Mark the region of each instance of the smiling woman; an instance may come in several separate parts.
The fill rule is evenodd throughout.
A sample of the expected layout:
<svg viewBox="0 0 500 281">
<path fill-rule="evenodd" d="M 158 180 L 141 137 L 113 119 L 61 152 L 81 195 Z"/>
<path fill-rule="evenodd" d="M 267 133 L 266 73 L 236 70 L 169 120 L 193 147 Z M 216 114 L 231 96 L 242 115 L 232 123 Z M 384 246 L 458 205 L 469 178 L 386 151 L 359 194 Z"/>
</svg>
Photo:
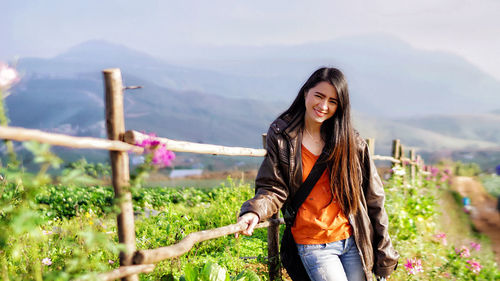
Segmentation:
<svg viewBox="0 0 500 281">
<path fill-rule="evenodd" d="M 267 135 L 266 145 L 267 153 L 256 178 L 256 195 L 243 204 L 238 221 L 246 223 L 249 227 L 241 233 L 251 235 L 256 224 L 270 217 L 281 209 L 287 225 L 281 244 L 281 260 L 292 280 L 344 280 L 352 281 L 373 280 L 373 273 L 382 281 L 394 271 L 399 256 L 392 246 L 388 233 L 388 218 L 384 208 L 384 190 L 365 142 L 351 126 L 349 94 L 346 80 L 342 72 L 335 68 L 320 68 L 313 73 L 302 87 L 292 105 L 272 123 Z"/>
</svg>

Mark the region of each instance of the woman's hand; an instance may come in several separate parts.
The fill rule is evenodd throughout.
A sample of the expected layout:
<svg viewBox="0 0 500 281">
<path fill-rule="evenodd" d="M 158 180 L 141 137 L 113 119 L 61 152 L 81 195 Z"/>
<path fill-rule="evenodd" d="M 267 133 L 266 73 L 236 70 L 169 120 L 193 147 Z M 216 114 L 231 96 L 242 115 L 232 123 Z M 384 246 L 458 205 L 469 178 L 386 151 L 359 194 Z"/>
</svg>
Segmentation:
<svg viewBox="0 0 500 281">
<path fill-rule="evenodd" d="M 259 221 L 259 216 L 254 213 L 250 212 L 243 215 L 238 218 L 238 223 L 242 223 L 247 224 L 247 228 L 241 232 L 244 236 L 245 235 L 249 236 L 253 234 L 253 231 L 255 227 Z M 234 237 L 238 238 L 238 233 L 236 233 Z"/>
</svg>

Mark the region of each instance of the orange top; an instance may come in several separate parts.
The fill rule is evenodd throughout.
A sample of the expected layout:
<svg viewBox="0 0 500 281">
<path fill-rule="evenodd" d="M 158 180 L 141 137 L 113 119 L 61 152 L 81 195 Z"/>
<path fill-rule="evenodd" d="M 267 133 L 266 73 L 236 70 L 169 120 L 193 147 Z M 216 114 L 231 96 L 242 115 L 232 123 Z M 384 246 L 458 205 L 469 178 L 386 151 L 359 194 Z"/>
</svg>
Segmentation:
<svg viewBox="0 0 500 281">
<path fill-rule="evenodd" d="M 347 238 L 353 233 L 347 217 L 343 213 L 335 200 L 331 200 L 332 194 L 330 187 L 330 180 L 327 168 L 319 179 L 306 199 L 299 209 L 294 224 L 291 229 L 295 242 L 299 244 L 322 244 L 342 240 Z M 302 178 L 306 179 L 319 156 L 315 155 L 309 151 L 302 145 L 302 169 L 303 173 Z"/>
</svg>

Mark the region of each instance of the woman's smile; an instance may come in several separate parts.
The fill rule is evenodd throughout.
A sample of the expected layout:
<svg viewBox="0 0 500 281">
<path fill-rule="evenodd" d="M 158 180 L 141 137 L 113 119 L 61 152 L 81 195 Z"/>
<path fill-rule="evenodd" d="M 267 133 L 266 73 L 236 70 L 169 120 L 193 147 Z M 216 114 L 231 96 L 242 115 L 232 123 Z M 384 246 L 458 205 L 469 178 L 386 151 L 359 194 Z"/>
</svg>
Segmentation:
<svg viewBox="0 0 500 281">
<path fill-rule="evenodd" d="M 321 117 L 325 116 L 328 112 L 327 111 L 323 111 L 316 108 L 314 108 L 315 113 L 319 116 L 317 117 Z"/>
</svg>

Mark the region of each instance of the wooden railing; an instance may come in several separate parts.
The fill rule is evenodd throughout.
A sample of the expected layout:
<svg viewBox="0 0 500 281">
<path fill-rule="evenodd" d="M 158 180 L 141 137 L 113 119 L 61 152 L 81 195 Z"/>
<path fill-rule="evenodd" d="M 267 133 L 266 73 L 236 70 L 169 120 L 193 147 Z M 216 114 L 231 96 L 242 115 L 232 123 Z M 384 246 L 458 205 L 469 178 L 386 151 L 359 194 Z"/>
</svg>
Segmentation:
<svg viewBox="0 0 500 281">
<path fill-rule="evenodd" d="M 36 141 L 53 145 L 66 147 L 109 150 L 112 170 L 112 182 L 115 196 L 121 211 L 117 217 L 118 234 L 119 242 L 125 245 L 125 251 L 120 252 L 120 267 L 109 272 L 99 274 L 98 278 L 102 280 L 113 280 L 121 278 L 125 280 L 138 280 L 138 274 L 150 272 L 154 269 L 156 263 L 169 258 L 177 257 L 189 251 L 195 243 L 241 232 L 247 226 L 240 223 L 232 224 L 214 229 L 191 233 L 174 245 L 153 249 L 136 250 L 135 228 L 131 193 L 128 187 L 130 178 L 128 152 L 142 153 L 144 149 L 135 145 L 139 141 L 150 137 L 135 131 L 125 131 L 123 108 L 123 91 L 133 87 L 123 87 L 120 69 L 108 69 L 103 71 L 105 86 L 106 112 L 106 119 L 108 139 L 85 137 L 77 137 L 22 128 L 0 126 L 0 138 L 18 141 Z M 266 149 L 255 149 L 240 147 L 230 147 L 173 140 L 165 138 L 155 138 L 166 145 L 170 151 L 235 156 L 246 156 L 261 157 L 266 155 Z M 374 155 L 374 139 L 367 139 L 373 160 L 391 161 L 393 165 L 410 166 L 410 174 L 409 179 L 412 183 L 425 173 L 422 169 L 424 163 L 420 156 L 415 156 L 415 150 L 411 149 L 408 157 L 404 157 L 404 148 L 397 139 L 393 141 L 392 156 L 386 156 Z M 276 214 L 266 222 L 259 223 L 256 228 L 268 227 L 268 263 L 270 280 L 276 280 L 280 277 L 279 248 L 279 225 L 285 222 Z M 263 135 L 263 142 L 265 147 L 265 135 Z"/>
</svg>

